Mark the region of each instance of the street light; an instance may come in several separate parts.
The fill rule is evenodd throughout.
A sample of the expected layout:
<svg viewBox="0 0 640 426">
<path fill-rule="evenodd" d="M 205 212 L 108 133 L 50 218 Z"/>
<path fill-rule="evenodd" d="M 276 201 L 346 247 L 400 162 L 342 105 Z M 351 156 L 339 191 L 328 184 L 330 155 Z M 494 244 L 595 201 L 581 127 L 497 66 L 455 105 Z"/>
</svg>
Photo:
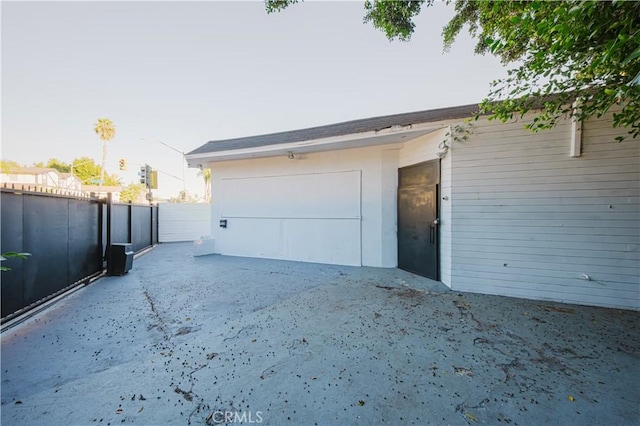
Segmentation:
<svg viewBox="0 0 640 426">
<path fill-rule="evenodd" d="M 140 139 L 145 141 L 156 142 L 161 144 L 174 151 L 178 152 L 182 157 L 182 172 L 183 190 L 183 194 L 186 194 L 186 190 L 185 169 L 186 157 L 184 152 L 179 150 L 176 148 L 160 140 L 155 139 L 151 138 L 141 137 Z"/>
</svg>

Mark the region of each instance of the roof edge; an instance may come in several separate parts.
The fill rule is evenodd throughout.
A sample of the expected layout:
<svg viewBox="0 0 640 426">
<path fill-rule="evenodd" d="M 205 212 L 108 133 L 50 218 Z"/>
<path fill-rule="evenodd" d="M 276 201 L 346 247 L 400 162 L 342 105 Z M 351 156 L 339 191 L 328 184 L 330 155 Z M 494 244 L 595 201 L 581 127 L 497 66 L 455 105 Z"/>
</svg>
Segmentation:
<svg viewBox="0 0 640 426">
<path fill-rule="evenodd" d="M 478 104 L 468 104 L 466 105 L 379 116 L 352 120 L 325 125 L 293 130 L 262 134 L 228 139 L 212 140 L 186 154 L 187 156 L 219 151 L 217 144 L 232 145 L 254 142 L 260 145 L 272 145 L 272 142 L 259 143 L 257 139 L 268 140 L 284 140 L 288 142 L 300 142 L 309 140 L 320 139 L 317 135 L 326 133 L 332 136 L 342 136 L 386 129 L 392 127 L 392 123 L 398 121 L 400 125 L 416 124 L 434 122 L 449 119 L 465 118 L 470 117 L 479 111 Z M 348 129 L 359 129 L 356 131 L 348 131 Z"/>
</svg>

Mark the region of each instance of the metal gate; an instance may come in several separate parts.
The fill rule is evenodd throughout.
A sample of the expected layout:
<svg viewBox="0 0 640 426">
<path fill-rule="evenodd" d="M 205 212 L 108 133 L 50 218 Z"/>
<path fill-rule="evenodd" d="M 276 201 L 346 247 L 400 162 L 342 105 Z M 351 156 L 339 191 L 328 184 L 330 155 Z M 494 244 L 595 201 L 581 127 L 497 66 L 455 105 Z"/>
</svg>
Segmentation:
<svg viewBox="0 0 640 426">
<path fill-rule="evenodd" d="M 104 200 L 86 196 L 57 194 L 10 188 L 6 186 L 1 189 L 0 207 L 1 217 L 1 233 L 0 252 L 26 252 L 32 255 L 26 260 L 11 258 L 1 264 L 12 269 L 1 273 L 1 314 L 3 323 L 45 302 L 101 273 L 105 269 L 104 256 L 107 243 L 132 243 L 135 251 L 139 251 L 157 243 L 157 207 L 120 204 L 111 205 Z M 111 209 L 111 227 L 107 221 L 107 212 Z"/>
</svg>

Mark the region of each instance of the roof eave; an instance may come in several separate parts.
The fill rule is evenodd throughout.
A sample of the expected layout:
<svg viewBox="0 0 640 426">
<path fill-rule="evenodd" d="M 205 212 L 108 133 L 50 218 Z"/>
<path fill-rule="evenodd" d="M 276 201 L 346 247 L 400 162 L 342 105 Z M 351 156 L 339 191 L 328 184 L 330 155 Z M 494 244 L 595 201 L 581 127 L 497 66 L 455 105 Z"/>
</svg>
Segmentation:
<svg viewBox="0 0 640 426">
<path fill-rule="evenodd" d="M 421 123 L 397 128 L 393 128 L 336 136 L 325 138 L 300 141 L 288 143 L 267 145 L 255 147 L 191 154 L 186 154 L 188 166 L 202 168 L 208 163 L 235 160 L 272 157 L 286 155 L 290 152 L 294 155 L 334 150 L 350 149 L 368 146 L 402 143 L 440 129 L 444 126 L 438 123 Z"/>
</svg>

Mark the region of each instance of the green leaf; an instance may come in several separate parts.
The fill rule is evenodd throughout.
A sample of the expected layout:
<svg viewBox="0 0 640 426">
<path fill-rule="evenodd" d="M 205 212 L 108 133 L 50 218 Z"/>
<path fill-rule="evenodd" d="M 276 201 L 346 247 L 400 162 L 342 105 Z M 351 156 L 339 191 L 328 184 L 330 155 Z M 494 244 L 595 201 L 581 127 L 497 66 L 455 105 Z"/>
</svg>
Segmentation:
<svg viewBox="0 0 640 426">
<path fill-rule="evenodd" d="M 639 56 L 640 58 L 640 47 L 637 47 L 622 63 L 622 65 L 625 65 L 638 58 Z"/>
<path fill-rule="evenodd" d="M 581 6 L 575 6 L 571 8 L 568 13 L 571 14 L 575 14 L 583 10 Z"/>
<path fill-rule="evenodd" d="M 8 252 L 4 252 L 0 257 L 1 257 L 0 261 L 8 260 L 6 259 L 8 258 L 13 258 L 28 259 L 26 258 L 32 254 L 28 253 Z"/>
<path fill-rule="evenodd" d="M 0 256 L 0 261 L 4 261 L 9 259 L 7 258 L 16 258 L 25 259 L 32 254 L 28 253 L 8 252 L 6 252 L 6 253 L 2 253 Z M 0 266 L 0 271 L 7 271 L 11 270 L 11 268 L 2 266 Z"/>
</svg>

